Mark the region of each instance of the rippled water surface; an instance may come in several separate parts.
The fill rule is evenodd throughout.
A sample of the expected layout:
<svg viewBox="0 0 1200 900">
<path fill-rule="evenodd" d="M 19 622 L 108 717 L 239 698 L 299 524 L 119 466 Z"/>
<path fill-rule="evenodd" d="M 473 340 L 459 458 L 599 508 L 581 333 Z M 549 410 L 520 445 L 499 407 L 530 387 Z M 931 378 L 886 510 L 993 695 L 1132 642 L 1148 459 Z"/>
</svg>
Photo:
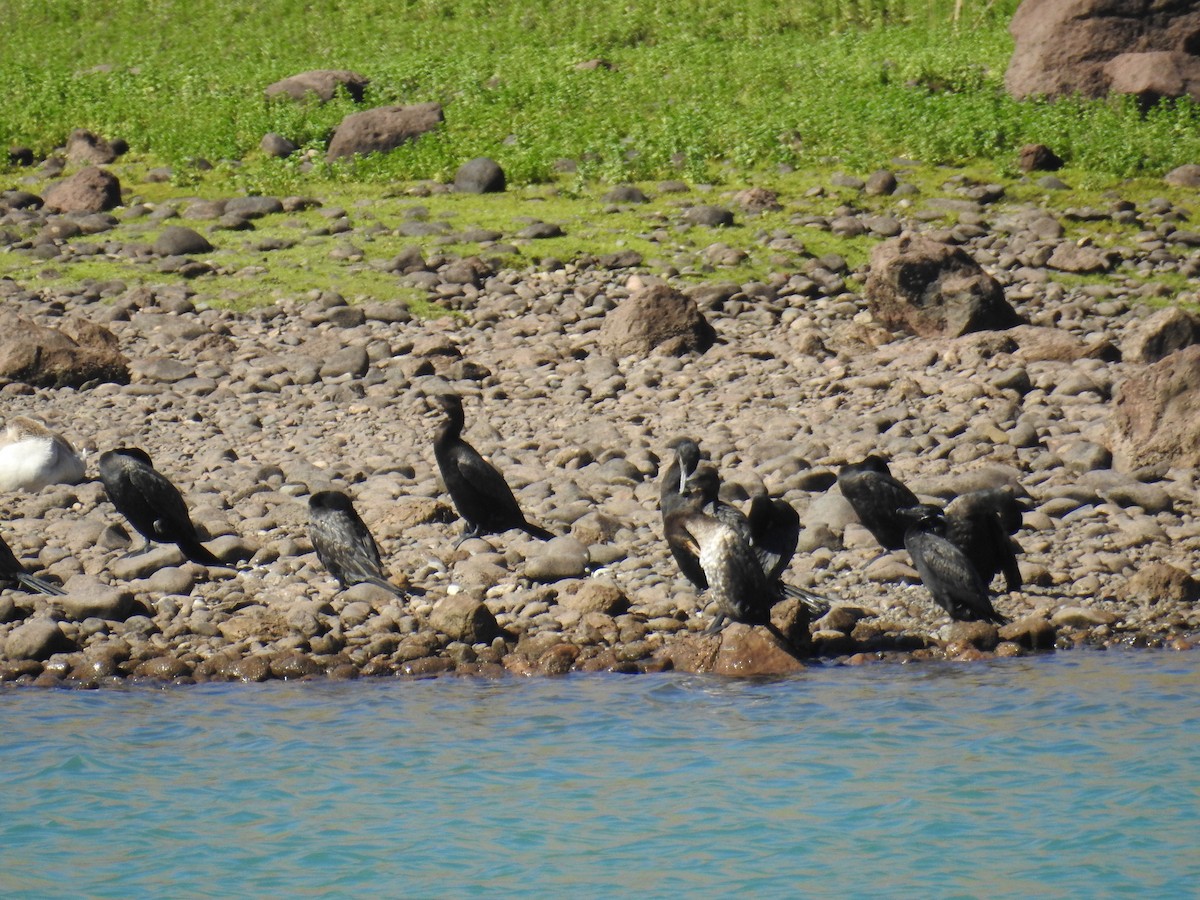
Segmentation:
<svg viewBox="0 0 1200 900">
<path fill-rule="evenodd" d="M 743 681 L 678 675 L 574 677 L 494 682 L 459 680 L 199 686 L 187 689 L 72 692 L 27 689 L 0 691 L 0 897 L 675 896 L 1192 897 L 1200 895 L 1200 654 L 1138 653 L 1077 653 L 985 664 L 813 669 L 782 681 Z"/>
</svg>

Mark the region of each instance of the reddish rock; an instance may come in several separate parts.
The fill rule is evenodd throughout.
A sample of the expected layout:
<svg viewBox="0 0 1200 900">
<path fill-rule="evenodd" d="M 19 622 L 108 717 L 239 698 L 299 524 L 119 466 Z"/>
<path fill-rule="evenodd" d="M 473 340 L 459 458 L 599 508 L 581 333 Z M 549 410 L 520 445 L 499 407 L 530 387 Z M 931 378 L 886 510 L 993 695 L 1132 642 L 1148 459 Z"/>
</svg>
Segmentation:
<svg viewBox="0 0 1200 900">
<path fill-rule="evenodd" d="M 803 663 L 785 650 L 778 643 L 764 628 L 733 625 L 727 627 L 722 634 L 721 646 L 712 669 L 713 674 L 736 676 L 764 676 L 788 674 L 805 670 Z"/>
<path fill-rule="evenodd" d="M 430 614 L 430 626 L 456 640 L 471 644 L 482 643 L 489 643 L 502 632 L 494 616 L 484 603 L 464 593 L 444 597 L 436 603 Z"/>
<path fill-rule="evenodd" d="M 112 144 L 103 138 L 91 132 L 81 129 L 77 129 L 70 135 L 66 147 L 66 157 L 70 163 L 85 165 L 104 165 L 115 161 L 119 154 Z"/>
<path fill-rule="evenodd" d="M 100 168 L 88 167 L 67 178 L 54 183 L 43 194 L 44 208 L 49 211 L 87 213 L 97 213 L 115 208 L 121 204 L 120 183 L 114 174 Z"/>
<path fill-rule="evenodd" d="M 325 103 L 333 99 L 338 89 L 342 87 L 355 103 L 361 103 L 366 88 L 370 82 L 365 76 L 350 70 L 313 70 L 288 77 L 269 85 L 263 93 L 268 100 L 276 98 L 289 98 L 296 101 L 315 100 L 321 103 Z"/>
<path fill-rule="evenodd" d="M 329 144 L 327 158 L 331 161 L 359 155 L 389 151 L 434 129 L 443 121 L 442 106 L 436 102 L 415 105 L 380 107 L 346 116 L 338 126 Z"/>
<path fill-rule="evenodd" d="M 692 299 L 666 285 L 652 285 L 634 292 L 606 316 L 599 333 L 599 342 L 602 349 L 613 356 L 645 355 L 654 352 L 669 355 L 679 355 L 686 352 L 703 352 L 713 345 L 715 333 Z"/>
<path fill-rule="evenodd" d="M 107 329 L 83 319 L 68 320 L 59 330 L 44 327 L 13 313 L 0 314 L 0 377 L 44 387 L 78 386 L 93 380 L 122 383 L 129 382 L 129 360 L 116 348 L 117 340 Z"/>
<path fill-rule="evenodd" d="M 1106 68 L 1111 61 L 1124 54 L 1141 54 L 1156 51 L 1194 52 L 1194 35 L 1200 32 L 1200 4 L 1193 0 L 1023 0 L 1010 22 L 1009 30 L 1015 43 L 1005 78 L 1007 90 L 1018 99 L 1034 95 L 1059 96 L 1078 94 L 1088 97 L 1106 96 L 1112 86 L 1112 77 Z"/>
<path fill-rule="evenodd" d="M 1164 602 L 1193 603 L 1200 599 L 1200 583 L 1186 571 L 1166 562 L 1154 562 L 1141 567 L 1118 591 L 1119 598 L 1125 601 L 1152 604 Z"/>
<path fill-rule="evenodd" d="M 1049 148 L 1042 144 L 1027 144 L 1020 149 L 1018 163 L 1021 170 L 1025 172 L 1040 171 L 1056 171 L 1064 165 L 1063 160 Z"/>
<path fill-rule="evenodd" d="M 1190 97 L 1194 100 L 1200 100 L 1200 58 L 1184 52 L 1161 51 L 1124 53 L 1115 57 L 1104 66 L 1103 72 L 1108 77 L 1110 93 L 1135 95 L 1143 108 L 1148 108 L 1164 98 Z"/>
<path fill-rule="evenodd" d="M 1115 393 L 1112 418 L 1114 466 L 1126 472 L 1161 463 L 1184 467 L 1200 466 L 1200 345 L 1192 345 L 1166 357 L 1120 384 Z"/>
<path fill-rule="evenodd" d="M 1023 322 L 1005 299 L 1000 284 L 983 270 L 961 247 L 944 244 L 919 235 L 907 235 L 878 244 L 873 251 L 865 295 L 876 318 L 885 326 L 926 337 L 958 336 L 970 332 L 1010 328 Z"/>
</svg>

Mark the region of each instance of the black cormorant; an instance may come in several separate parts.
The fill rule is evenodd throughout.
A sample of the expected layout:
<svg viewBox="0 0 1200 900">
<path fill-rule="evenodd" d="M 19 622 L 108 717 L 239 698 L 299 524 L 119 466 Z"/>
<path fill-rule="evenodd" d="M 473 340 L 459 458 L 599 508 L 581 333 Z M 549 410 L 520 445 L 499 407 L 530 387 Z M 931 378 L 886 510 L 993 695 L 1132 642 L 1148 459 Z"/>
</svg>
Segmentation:
<svg viewBox="0 0 1200 900">
<path fill-rule="evenodd" d="M 946 537 L 946 522 L 940 509 L 929 504 L 904 508 L 899 514 L 907 523 L 904 544 L 923 582 L 935 601 L 955 620 L 966 621 L 981 620 L 1001 625 L 1008 621 L 992 607 L 987 586 L 964 551 Z"/>
<path fill-rule="evenodd" d="M 368 528 L 356 512 L 349 497 L 341 491 L 320 491 L 309 498 L 309 534 L 313 547 L 322 563 L 343 588 L 360 583 L 369 583 L 390 591 L 400 597 L 407 596 L 402 589 L 388 581 L 384 575 L 378 547 Z"/>
<path fill-rule="evenodd" d="M 904 546 L 906 522 L 898 513 L 902 509 L 915 506 L 920 502 L 915 494 L 891 474 L 887 462 L 877 455 L 870 455 L 858 463 L 845 465 L 840 469 L 837 480 L 841 492 L 852 506 L 860 521 L 886 550 L 897 550 Z"/>
<path fill-rule="evenodd" d="M 963 494 L 953 499 L 945 508 L 946 537 L 963 550 L 985 583 L 990 584 L 997 572 L 1003 572 L 1008 591 L 1016 591 L 1022 586 L 1022 579 L 1016 554 L 1019 548 L 1010 536 L 1021 528 L 1024 505 L 1013 487 L 1005 486 L 1000 488 L 984 489 Z"/>
<path fill-rule="evenodd" d="M 48 595 L 62 595 L 66 592 L 57 586 L 27 572 L 23 565 L 17 560 L 12 550 L 4 540 L 0 537 L 0 580 L 7 582 L 15 582 L 32 591 Z"/>
<path fill-rule="evenodd" d="M 118 448 L 101 454 L 98 464 L 99 474 L 109 499 L 116 508 L 146 540 L 145 546 L 133 552 L 140 553 L 149 548 L 151 542 L 175 543 L 188 559 L 204 565 L 221 565 L 220 561 L 201 544 L 181 493 L 167 478 L 155 469 L 148 454 L 139 448 Z"/>
<path fill-rule="evenodd" d="M 539 540 L 550 540 L 554 535 L 545 529 L 527 522 L 511 490 L 499 471 L 482 457 L 461 435 L 465 421 L 461 398 L 452 394 L 436 395 L 434 400 L 446 415 L 446 421 L 439 430 L 434 441 L 434 453 L 446 488 L 459 514 L 465 522 L 464 532 L 454 546 L 458 546 L 465 540 L 487 533 L 497 533 L 512 529 L 519 529 Z"/>
</svg>

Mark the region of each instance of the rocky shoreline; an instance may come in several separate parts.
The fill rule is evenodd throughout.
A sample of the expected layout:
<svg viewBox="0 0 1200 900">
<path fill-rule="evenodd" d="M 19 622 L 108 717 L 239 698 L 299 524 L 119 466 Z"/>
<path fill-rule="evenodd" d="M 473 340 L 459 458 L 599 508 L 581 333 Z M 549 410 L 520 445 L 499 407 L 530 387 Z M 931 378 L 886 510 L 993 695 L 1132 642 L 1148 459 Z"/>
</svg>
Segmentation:
<svg viewBox="0 0 1200 900">
<path fill-rule="evenodd" d="M 590 257 L 513 270 L 488 264 L 488 248 L 509 238 L 481 235 L 481 253 L 469 259 L 412 256 L 395 277 L 461 314 L 426 320 L 384 297 L 354 305 L 324 287 L 245 312 L 207 307 L 195 285 L 221 277 L 219 252 L 160 267 L 191 278 L 153 286 L 83 280 L 71 290 L 0 280 L 5 311 L 50 328 L 78 316 L 111 330 L 129 364 L 130 382 L 54 388 L 12 380 L 0 388 L 5 416 L 36 416 L 89 452 L 89 476 L 97 453 L 119 445 L 140 445 L 181 489 L 222 568 L 197 566 L 169 545 L 128 558 L 129 536 L 97 481 L 0 496 L 5 539 L 29 568 L 64 584 L 65 597 L 0 593 L 0 682 L 71 687 L 283 678 L 683 671 L 752 675 L 784 674 L 814 663 L 981 659 L 1114 644 L 1190 650 L 1200 633 L 1195 572 L 1200 553 L 1196 471 L 1192 464 L 1115 465 L 1114 396 L 1128 378 L 1148 368 L 1146 329 L 1162 328 L 1134 279 L 1058 284 L 1051 256 L 1083 249 L 1046 209 L 1003 204 L 1003 193 L 951 179 L 945 196 L 897 206 L 894 215 L 798 210 L 791 230 L 758 238 L 794 254 L 807 229 L 887 237 L 916 232 L 963 249 L 995 278 L 1026 325 L 953 337 L 915 337 L 883 329 L 861 291 L 868 267 L 853 271 L 839 257 L 802 258 L 751 284 L 720 281 L 720 232 L 702 254 L 717 271 L 686 291 L 716 337 L 709 349 L 612 356 L 599 341 L 605 319 L 627 299 L 663 283 L 686 287 L 676 266 Z M 777 606 L 776 623 L 812 655 L 798 661 L 759 630 L 733 625 L 717 638 L 702 635 L 713 613 L 676 570 L 662 539 L 657 478 L 681 436 L 692 436 L 722 472 L 731 502 L 763 488 L 795 505 L 805 527 L 789 579 L 836 600 L 829 614 L 810 624 L 793 603 Z M 951 623 L 932 603 L 902 551 L 882 557 L 833 484 L 839 465 L 878 452 L 918 494 L 941 502 L 974 487 L 1019 483 L 1033 498 L 1019 541 L 1024 589 L 994 597 L 1010 624 Z M 448 389 L 465 397 L 468 439 L 504 472 L 528 516 L 560 536 L 544 544 L 515 531 L 453 546 L 461 528 L 437 478 L 427 397 Z M 370 584 L 342 590 L 321 567 L 306 536 L 307 497 L 330 487 L 348 492 L 382 548 L 386 572 L 411 593 L 405 600 Z M 1139 209 L 1118 200 L 1088 221 L 1139 217 L 1140 242 L 1107 252 L 1110 263 L 1195 276 L 1200 256 L 1181 224 L 1189 213 L 1167 202 Z M 32 254 L 69 272 L 82 218 L 9 203 L 2 221 L 10 252 Z M 321 254 L 347 238 L 343 231 L 305 238 Z M 125 226 L 119 208 L 107 227 L 112 254 Z M 34 237 L 73 220 L 78 230 L 54 241 Z M 953 203 L 955 223 L 919 215 Z M 380 225 L 346 213 L 347 231 Z M 742 217 L 745 196 L 722 198 Z"/>
</svg>

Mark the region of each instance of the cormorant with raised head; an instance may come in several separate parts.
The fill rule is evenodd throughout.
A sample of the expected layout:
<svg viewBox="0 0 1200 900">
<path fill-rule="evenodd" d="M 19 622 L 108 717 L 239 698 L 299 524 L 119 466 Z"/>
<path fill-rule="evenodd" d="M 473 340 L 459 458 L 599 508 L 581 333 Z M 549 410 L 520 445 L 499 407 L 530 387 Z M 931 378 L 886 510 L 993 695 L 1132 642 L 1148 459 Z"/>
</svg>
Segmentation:
<svg viewBox="0 0 1200 900">
<path fill-rule="evenodd" d="M 527 521 L 503 475 L 461 437 L 465 419 L 461 398 L 453 394 L 440 394 L 433 399 L 447 417 L 434 439 L 434 454 L 446 488 L 456 509 L 465 522 L 463 534 L 455 544 L 456 549 L 464 540 L 487 533 L 496 533 L 518 528 L 536 539 L 547 540 L 555 536 L 551 532 Z"/>
<path fill-rule="evenodd" d="M 703 510 L 734 529 L 755 555 L 777 602 L 785 596 L 800 600 L 813 615 L 820 616 L 829 611 L 830 601 L 819 594 L 783 581 L 782 576 L 793 558 L 799 537 L 799 516 L 787 502 L 758 494 L 751 502 L 751 509 L 749 517 L 732 505 L 719 499 L 720 479 L 716 469 L 710 466 L 701 466 L 689 480 L 689 487 L 701 495 Z"/>
<path fill-rule="evenodd" d="M 708 583 L 697 556 L 690 547 L 679 539 L 673 539 L 671 531 L 667 529 L 667 519 L 670 514 L 687 503 L 688 479 L 696 472 L 700 458 L 700 450 L 695 441 L 685 438 L 678 442 L 675 448 L 675 457 L 665 471 L 660 486 L 660 507 L 665 537 L 672 555 L 684 576 L 701 592 L 708 588 Z"/>
<path fill-rule="evenodd" d="M 686 548 L 695 556 L 705 575 L 710 592 L 718 607 L 718 613 L 704 634 L 716 634 L 721 630 L 727 619 L 746 624 L 764 626 L 788 651 L 796 653 L 790 641 L 771 621 L 769 613 L 780 595 L 769 581 L 757 556 L 737 528 L 704 511 L 705 499 L 699 491 L 692 491 L 681 498 L 680 502 L 666 517 L 667 539 Z"/>
<path fill-rule="evenodd" d="M 919 505 L 902 509 L 899 515 L 907 522 L 904 544 L 924 584 L 937 604 L 955 620 L 966 621 L 981 620 L 1001 625 L 1008 621 L 992 607 L 987 586 L 963 550 L 946 537 L 946 522 L 941 510 L 931 505 Z"/>
<path fill-rule="evenodd" d="M 675 445 L 672 460 L 664 471 L 660 481 L 660 509 L 664 518 L 676 506 L 682 501 L 687 479 L 695 472 L 701 457 L 700 449 L 696 442 L 689 438 L 682 438 Z"/>
<path fill-rule="evenodd" d="M 309 498 L 309 534 L 313 547 L 322 563 L 343 588 L 362 583 L 369 583 L 390 591 L 400 597 L 407 596 L 402 589 L 388 581 L 384 575 L 378 547 L 368 528 L 357 513 L 349 497 L 341 491 L 320 491 Z"/>
<path fill-rule="evenodd" d="M 175 543 L 188 559 L 203 565 L 222 565 L 220 561 L 201 544 L 185 502 L 178 489 L 165 476 L 155 469 L 148 454 L 140 448 L 118 448 L 101 454 L 98 464 L 99 474 L 109 499 L 115 507 L 145 539 L 145 545 L 132 553 L 140 553 L 150 548 L 151 542 Z"/>
<path fill-rule="evenodd" d="M 1019 548 L 1011 536 L 1021 528 L 1024 504 L 1014 487 L 1006 485 L 1001 487 L 978 490 L 959 495 L 945 507 L 946 537 L 963 550 L 985 583 L 990 584 L 997 572 L 1003 572 L 1008 591 L 1016 591 L 1023 585 L 1016 553 Z"/>
<path fill-rule="evenodd" d="M 897 550 L 904 546 L 904 539 L 907 522 L 898 514 L 900 510 L 918 505 L 919 501 L 915 494 L 891 474 L 887 463 L 881 456 L 869 455 L 859 463 L 843 465 L 837 478 L 839 488 L 854 510 L 862 524 L 886 550 Z"/>
<path fill-rule="evenodd" d="M 52 596 L 64 595 L 65 591 L 37 576 L 30 574 L 15 556 L 12 550 L 4 540 L 0 537 L 0 581 L 9 582 L 16 582 L 28 590 Z"/>
</svg>

